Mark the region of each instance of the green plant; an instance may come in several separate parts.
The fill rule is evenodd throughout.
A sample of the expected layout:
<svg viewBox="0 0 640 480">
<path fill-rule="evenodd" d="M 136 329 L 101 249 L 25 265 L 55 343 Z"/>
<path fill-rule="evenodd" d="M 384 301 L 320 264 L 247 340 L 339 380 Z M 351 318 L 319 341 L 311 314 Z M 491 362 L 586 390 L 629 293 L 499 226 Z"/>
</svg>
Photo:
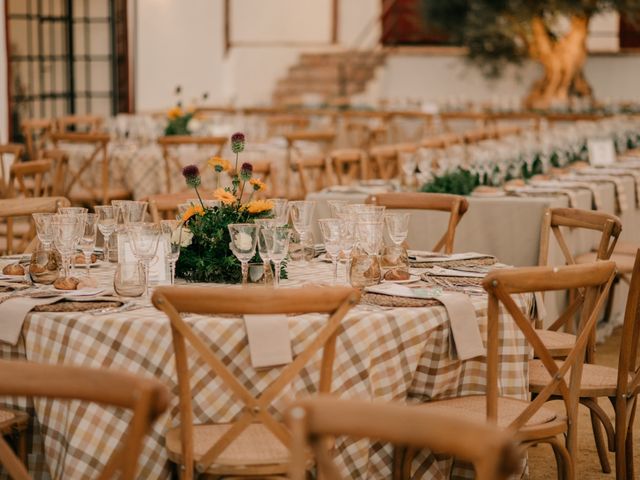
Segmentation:
<svg viewBox="0 0 640 480">
<path fill-rule="evenodd" d="M 434 193 L 446 193 L 462 195 L 469 195 L 480 183 L 479 176 L 465 169 L 459 169 L 455 171 L 441 176 L 437 176 L 431 181 L 424 184 L 421 188 L 421 192 Z"/>
</svg>

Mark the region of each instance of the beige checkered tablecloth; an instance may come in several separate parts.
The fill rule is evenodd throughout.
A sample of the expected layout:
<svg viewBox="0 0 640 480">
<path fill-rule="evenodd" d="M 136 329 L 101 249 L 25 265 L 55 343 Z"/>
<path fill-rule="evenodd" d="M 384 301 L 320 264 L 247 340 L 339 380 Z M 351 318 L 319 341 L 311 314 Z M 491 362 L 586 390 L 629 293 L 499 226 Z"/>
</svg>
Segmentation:
<svg viewBox="0 0 640 480">
<path fill-rule="evenodd" d="M 461 362 L 451 358 L 449 321 L 444 307 L 414 308 L 389 308 L 361 305 L 352 310 L 344 320 L 337 341 L 333 388 L 339 397 L 406 402 L 426 402 L 432 399 L 483 393 L 485 389 L 485 358 Z M 151 306 L 142 309 L 100 316 L 89 313 L 32 313 L 24 324 L 21 341 L 17 347 L 0 344 L 0 358 L 24 358 L 35 362 L 82 365 L 89 367 L 122 369 L 136 374 L 157 376 L 170 388 L 173 398 L 168 412 L 160 418 L 147 438 L 139 461 L 140 479 L 170 478 L 170 466 L 164 446 L 164 433 L 178 423 L 177 382 L 168 320 Z M 126 412 L 93 404 L 36 399 L 32 405 L 42 434 L 44 459 L 52 478 L 92 478 L 103 466 L 123 434 L 128 417 Z M 192 315 L 185 318 L 253 393 L 261 392 L 278 375 L 279 368 L 256 371 L 251 366 L 244 325 L 241 318 Z M 241 405 L 193 354 L 192 363 L 195 422 L 228 421 L 239 413 Z M 340 440 L 337 444 L 338 463 L 346 478 L 390 478 L 392 453 L 391 446 L 361 441 Z M 528 347 L 509 315 L 501 318 L 501 355 L 500 388 L 505 395 L 526 399 Z M 313 393 L 318 381 L 320 358 L 318 354 L 275 403 L 275 408 L 281 412 L 288 398 Z M 289 324 L 294 355 L 305 347 L 325 319 L 321 314 L 291 317 Z M 438 460 L 425 452 L 416 461 L 416 478 L 448 479 L 449 468 L 456 468 L 454 477 L 467 477 L 471 472 L 463 467 L 452 467 L 450 460 Z M 290 285 L 327 281 L 331 274 L 330 264 L 313 263 L 305 267 L 290 266 Z M 486 296 L 476 296 L 473 300 L 482 336 L 486 338 Z M 113 267 L 104 265 L 93 271 L 107 285 L 113 274 Z M 532 296 L 516 296 L 516 300 L 523 310 L 530 311 Z M 4 398 L 3 403 L 24 408 L 25 400 Z M 39 478 L 46 478 L 48 472 L 39 472 Z"/>
</svg>

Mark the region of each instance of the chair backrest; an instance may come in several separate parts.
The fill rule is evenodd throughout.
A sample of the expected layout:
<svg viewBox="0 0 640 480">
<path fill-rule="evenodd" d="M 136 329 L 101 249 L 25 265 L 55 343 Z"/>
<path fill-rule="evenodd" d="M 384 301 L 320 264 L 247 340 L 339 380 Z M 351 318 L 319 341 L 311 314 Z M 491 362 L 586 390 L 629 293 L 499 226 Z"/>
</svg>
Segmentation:
<svg viewBox="0 0 640 480">
<path fill-rule="evenodd" d="M 628 401 L 627 395 L 635 393 L 640 385 L 640 368 L 638 364 L 638 347 L 640 335 L 640 250 L 637 250 L 635 258 L 635 262 L 632 275 L 629 284 L 629 291 L 627 299 L 622 332 L 622 342 L 620 348 L 618 366 L 618 385 L 617 401 Z"/>
<path fill-rule="evenodd" d="M 40 160 L 33 160 L 25 162 L 14 163 L 11 167 L 10 174 L 10 188 L 14 197 L 43 197 L 48 195 L 51 190 L 51 184 L 52 180 L 51 176 L 53 161 L 46 159 Z"/>
<path fill-rule="evenodd" d="M 601 232 L 599 244 L 596 255 L 598 260 L 606 260 L 610 258 L 622 229 L 622 224 L 618 217 L 602 212 L 569 208 L 550 208 L 545 211 L 541 228 L 539 257 L 538 266 L 548 265 L 551 231 L 561 249 L 567 264 L 575 264 L 575 261 L 560 227 L 579 228 Z"/>
<path fill-rule="evenodd" d="M 87 145 L 91 150 L 88 154 L 78 165 L 78 169 L 73 169 L 72 165 L 68 164 L 68 179 L 65 183 L 65 194 L 70 195 L 73 187 L 77 184 L 80 194 L 92 200 L 99 201 L 107 205 L 110 201 L 109 195 L 110 179 L 108 146 L 110 139 L 109 134 L 97 133 L 54 132 L 50 135 L 55 148 L 64 151 L 63 144 L 68 144 Z M 96 162 L 101 162 L 101 177 L 100 188 L 96 190 L 92 183 L 86 178 L 92 174 L 90 168 Z"/>
<path fill-rule="evenodd" d="M 16 144 L 4 144 L 0 146 L 0 178 L 1 182 L 0 187 L 0 194 L 2 197 L 6 197 L 10 195 L 10 168 L 15 163 L 20 162 L 23 149 L 22 145 Z"/>
<path fill-rule="evenodd" d="M 367 166 L 368 158 L 365 152 L 360 149 L 340 149 L 330 152 L 329 157 L 333 171 L 340 185 L 348 185 L 359 180 L 364 180 L 367 178 L 368 170 Z"/>
<path fill-rule="evenodd" d="M 258 161 L 252 162 L 253 168 L 253 174 L 254 178 L 260 179 L 264 182 L 266 186 L 266 190 L 262 192 L 256 192 L 253 198 L 258 198 L 267 196 L 271 196 L 275 195 L 274 186 L 272 179 L 272 162 L 265 160 Z"/>
<path fill-rule="evenodd" d="M 28 159 L 33 159 L 38 158 L 39 153 L 47 147 L 47 143 L 50 139 L 50 135 L 53 128 L 53 121 L 49 119 L 29 119 L 21 121 L 21 129 L 25 140 L 26 150 L 26 155 Z"/>
<path fill-rule="evenodd" d="M 168 407 L 169 393 L 166 387 L 157 380 L 151 377 L 144 378 L 127 373 L 104 369 L 93 369 L 68 366 L 40 364 L 27 362 L 0 360 L 0 395 L 39 397 L 85 401 L 132 410 L 133 414 L 123 439 L 113 452 L 100 475 L 99 479 L 116 478 L 132 480 L 136 477 L 137 464 L 144 438 L 153 423 Z M 11 478 L 18 480 L 27 480 L 31 478 L 27 470 L 0 435 L 0 463 L 6 470 Z"/>
<path fill-rule="evenodd" d="M 331 389 L 333 364 L 337 332 L 344 316 L 359 300 L 358 290 L 346 287 L 283 288 L 256 287 L 251 289 L 188 287 L 159 287 L 154 292 L 152 300 L 156 308 L 166 313 L 170 320 L 178 375 L 180 402 L 180 422 L 183 464 L 187 471 L 193 471 L 193 418 L 190 379 L 186 343 L 190 344 L 201 359 L 205 361 L 215 374 L 225 385 L 246 407 L 225 434 L 202 456 L 198 466 L 198 471 L 204 471 L 251 423 L 260 422 L 268 429 L 288 448 L 292 444 L 290 432 L 277 421 L 269 411 L 270 404 L 299 373 L 318 351 L 322 350 L 322 356 L 318 392 L 329 393 Z M 330 314 L 328 319 L 305 348 L 292 362 L 283 368 L 278 376 L 258 397 L 254 396 L 193 329 L 181 317 L 182 312 L 205 314 L 268 314 L 319 313 Z"/>
<path fill-rule="evenodd" d="M 266 117 L 267 131 L 269 137 L 282 135 L 286 133 L 298 130 L 303 130 L 309 128 L 310 122 L 309 117 L 304 115 L 284 114 L 280 114 Z"/>
<path fill-rule="evenodd" d="M 195 192 L 182 192 L 184 193 L 164 194 L 157 194 L 148 196 L 146 200 L 149 204 L 149 212 L 152 218 L 152 221 L 158 223 L 164 219 L 175 219 L 178 212 L 178 206 L 181 204 L 193 199 L 197 198 Z M 200 195 L 203 200 L 214 200 L 213 193 L 202 192 Z"/>
<path fill-rule="evenodd" d="M 49 194 L 53 196 L 62 196 L 66 193 L 65 186 L 65 180 L 68 173 L 69 165 L 69 157 L 65 151 L 54 149 L 46 149 L 48 150 L 43 150 L 39 153 L 39 157 L 43 159 L 49 159 L 52 163 L 52 176 Z"/>
<path fill-rule="evenodd" d="M 185 135 L 160 136 L 156 141 L 161 148 L 165 166 L 166 184 L 166 193 L 172 193 L 172 177 L 175 171 L 181 171 L 184 166 L 181 162 L 176 150 L 181 146 L 190 145 L 211 149 L 212 151 L 203 156 L 201 168 L 201 172 L 205 169 L 207 160 L 212 156 L 220 156 L 224 147 L 227 142 L 227 137 L 211 136 L 201 137 Z"/>
<path fill-rule="evenodd" d="M 483 287 L 488 292 L 487 363 L 487 417 L 492 422 L 496 422 L 499 396 L 498 373 L 501 362 L 499 349 L 500 321 L 500 303 L 504 307 L 549 374 L 549 381 L 530 404 L 508 426 L 515 430 L 523 427 L 551 396 L 558 393 L 564 402 L 568 423 L 568 441 L 569 451 L 575 451 L 578 399 L 583 366 L 590 337 L 609 292 L 610 287 L 615 275 L 615 263 L 611 261 L 601 261 L 596 263 L 555 267 L 531 267 L 493 270 L 483 281 Z M 568 290 L 584 289 L 586 293 L 580 316 L 580 327 L 575 343 L 563 363 L 559 365 L 538 335 L 530 318 L 524 314 L 511 296 L 515 294 Z M 568 309 L 561 316 L 567 315 Z"/>
<path fill-rule="evenodd" d="M 453 252 L 456 227 L 469 207 L 467 199 L 462 196 L 446 194 L 426 193 L 385 193 L 368 196 L 366 203 L 369 203 L 384 206 L 389 209 L 405 209 L 428 210 L 449 212 L 449 220 L 447 230 L 433 248 L 434 253 L 443 249 L 445 254 L 449 254 Z"/>
<path fill-rule="evenodd" d="M 21 239 L 16 239 L 13 230 L 13 217 L 31 217 L 31 213 L 56 213 L 60 207 L 65 207 L 71 204 L 65 197 L 39 197 L 37 198 L 28 198 L 0 199 L 0 221 L 4 220 L 6 224 L 6 242 L 5 253 L 10 254 L 17 251 L 21 253 L 31 251 L 34 242 L 30 243 L 35 234 L 35 228 L 31 218 L 29 218 L 30 225 L 29 229 Z M 19 240 L 18 244 L 14 246 L 15 240 Z"/>
<path fill-rule="evenodd" d="M 398 176 L 399 175 L 398 154 L 397 149 L 392 145 L 378 145 L 380 146 L 372 147 L 369 151 L 369 156 L 371 159 L 371 166 L 375 171 L 377 177 L 385 180 L 389 180 Z"/>
<path fill-rule="evenodd" d="M 74 132 L 81 133 L 98 133 L 105 119 L 101 116 L 95 115 L 69 115 L 67 116 L 58 117 L 55 121 L 55 130 L 61 133 L 73 130 Z"/>
<path fill-rule="evenodd" d="M 321 190 L 330 184 L 333 178 L 327 164 L 327 160 L 323 155 L 308 157 L 297 160 L 296 164 L 299 176 L 302 193 L 302 198 L 304 198 L 310 193 Z"/>
<path fill-rule="evenodd" d="M 308 450 L 312 452 L 315 459 L 319 477 L 328 480 L 343 479 L 327 447 L 333 437 L 346 436 L 357 439 L 369 438 L 378 441 L 420 449 L 426 448 L 437 453 L 454 455 L 458 459 L 474 464 L 477 480 L 495 480 L 506 479 L 511 473 L 517 473 L 520 456 L 512 436 L 507 432 L 487 423 L 474 421 L 447 414 L 435 413 L 412 406 L 390 403 L 375 403 L 356 400 L 343 400 L 322 395 L 311 399 L 295 402 L 286 413 L 286 421 L 294 437 L 290 475 L 291 480 L 305 480 L 308 467 Z"/>
</svg>

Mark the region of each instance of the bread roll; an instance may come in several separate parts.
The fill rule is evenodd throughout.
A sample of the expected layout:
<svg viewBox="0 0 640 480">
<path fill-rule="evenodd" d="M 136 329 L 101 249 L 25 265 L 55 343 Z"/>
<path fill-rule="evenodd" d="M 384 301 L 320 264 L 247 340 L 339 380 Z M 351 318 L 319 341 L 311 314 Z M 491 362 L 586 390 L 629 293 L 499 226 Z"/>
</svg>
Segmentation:
<svg viewBox="0 0 640 480">
<path fill-rule="evenodd" d="M 75 258 L 75 263 L 79 265 L 84 265 L 85 263 L 85 259 L 84 254 L 77 254 Z M 97 257 L 95 254 L 91 254 L 90 260 L 91 264 L 95 263 L 97 261 Z"/>
<path fill-rule="evenodd" d="M 68 277 L 64 278 L 59 278 L 55 280 L 53 284 L 56 289 L 63 290 L 76 290 L 78 286 L 79 280 L 74 277 Z"/>
<path fill-rule="evenodd" d="M 410 278 L 410 274 L 406 270 L 392 269 L 385 273 L 384 278 L 385 280 L 394 281 L 403 280 L 407 280 Z"/>
<path fill-rule="evenodd" d="M 25 270 L 23 266 L 18 264 L 12 264 L 5 266 L 2 271 L 3 274 L 8 275 L 23 275 L 25 274 Z"/>
</svg>

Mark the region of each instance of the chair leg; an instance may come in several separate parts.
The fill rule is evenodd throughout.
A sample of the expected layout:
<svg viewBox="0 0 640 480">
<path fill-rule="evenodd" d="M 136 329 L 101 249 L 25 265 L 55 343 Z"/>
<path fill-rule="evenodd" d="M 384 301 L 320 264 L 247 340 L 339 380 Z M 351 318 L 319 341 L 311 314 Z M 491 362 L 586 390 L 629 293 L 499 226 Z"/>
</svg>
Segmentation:
<svg viewBox="0 0 640 480">
<path fill-rule="evenodd" d="M 405 447 L 398 446 L 393 446 L 393 451 L 392 480 L 403 480 L 403 458 L 406 451 Z"/>
<path fill-rule="evenodd" d="M 575 474 L 573 460 L 567 449 L 562 441 L 559 441 L 557 437 L 544 440 L 551 445 L 554 451 L 558 463 L 559 479 L 566 480 L 575 480 Z M 560 465 L 562 465 L 562 470 L 560 470 Z M 560 476 L 560 472 L 562 472 L 562 476 Z"/>
<path fill-rule="evenodd" d="M 628 427 L 626 434 L 626 475 L 628 480 L 634 479 L 634 472 L 633 431 L 633 426 L 634 422 L 637 403 L 637 399 L 636 399 L 633 406 L 630 417 Z"/>
<path fill-rule="evenodd" d="M 609 297 L 608 297 L 604 312 L 603 321 L 607 323 L 610 321 L 611 314 L 613 306 L 615 290 L 616 285 L 620 280 L 620 276 L 618 273 L 611 285 L 609 293 Z"/>
<path fill-rule="evenodd" d="M 608 457 L 608 450 L 603 435 L 601 428 L 599 419 L 592 410 L 590 410 L 591 424 L 595 443 L 600 463 L 603 473 L 611 473 L 611 468 L 610 463 Z"/>
<path fill-rule="evenodd" d="M 21 430 L 17 435 L 17 445 L 18 455 L 20 459 L 26 467 L 28 467 L 27 448 L 27 439 L 26 430 Z"/>
</svg>

